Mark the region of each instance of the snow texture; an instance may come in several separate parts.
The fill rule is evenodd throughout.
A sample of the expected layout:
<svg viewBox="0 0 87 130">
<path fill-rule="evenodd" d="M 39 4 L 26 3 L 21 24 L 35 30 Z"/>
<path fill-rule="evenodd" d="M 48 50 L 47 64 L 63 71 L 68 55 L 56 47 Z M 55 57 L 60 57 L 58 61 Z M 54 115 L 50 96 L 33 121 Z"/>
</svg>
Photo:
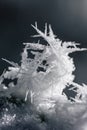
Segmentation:
<svg viewBox="0 0 87 130">
<path fill-rule="evenodd" d="M 21 66 L 16 63 L 10 61 L 3 58 L 2 59 L 10 64 L 10 68 L 9 66 L 7 71 L 6 69 L 0 77 L 0 103 L 1 109 L 0 126 L 0 130 L 8 130 L 6 129 L 17 130 L 86 130 L 87 128 L 86 122 L 87 120 L 87 85 L 84 84 L 80 85 L 79 84 L 74 82 L 75 76 L 73 73 L 75 71 L 75 67 L 74 63 L 73 58 L 70 57 L 69 54 L 77 51 L 83 51 L 87 50 L 87 49 L 83 48 L 82 49 L 77 46 L 80 44 L 73 42 L 63 42 L 56 37 L 53 32 L 53 31 L 50 24 L 49 27 L 49 33 L 48 31 L 47 24 L 45 24 L 45 32 L 40 31 L 37 27 L 37 23 L 35 23 L 35 27 L 33 24 L 32 26 L 36 31 L 39 34 L 32 37 L 40 37 L 44 39 L 45 43 L 41 44 L 38 40 L 38 43 L 23 43 L 24 47 L 25 46 L 21 55 Z M 69 92 L 73 93 L 74 97 L 67 93 Z"/>
</svg>

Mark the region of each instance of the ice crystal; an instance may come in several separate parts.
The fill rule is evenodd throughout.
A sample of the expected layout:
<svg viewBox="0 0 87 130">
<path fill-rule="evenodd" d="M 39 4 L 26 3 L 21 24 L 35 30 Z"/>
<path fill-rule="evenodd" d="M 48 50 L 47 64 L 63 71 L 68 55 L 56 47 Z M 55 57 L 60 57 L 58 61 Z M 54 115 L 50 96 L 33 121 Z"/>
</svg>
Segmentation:
<svg viewBox="0 0 87 130">
<path fill-rule="evenodd" d="M 49 32 L 47 32 L 47 23 L 45 26 L 45 32 L 40 31 L 37 27 L 37 24 L 34 25 L 36 26 L 32 25 L 32 26 L 36 31 L 39 34 L 32 37 L 39 37 L 43 38 L 46 43 L 42 44 L 40 42 L 36 43 L 23 43 L 24 47 L 25 46 L 21 55 L 21 66 L 16 63 L 7 60 L 3 58 L 2 59 L 7 62 L 11 65 L 8 69 L 4 71 L 0 78 L 0 95 L 9 98 L 12 96 L 14 96 L 18 98 L 25 100 L 24 101 L 34 105 L 36 107 L 37 111 L 52 112 L 54 113 L 54 110 L 62 116 L 62 115 L 66 117 L 68 113 L 69 115 L 70 113 L 69 117 L 71 120 L 70 116 L 75 116 L 76 112 L 78 116 L 78 114 L 86 110 L 86 105 L 84 108 L 84 104 L 87 104 L 87 85 L 84 84 L 80 85 L 74 82 L 75 75 L 72 73 L 75 71 L 75 67 L 73 59 L 68 55 L 76 51 L 82 51 L 87 50 L 87 49 L 83 48 L 82 49 L 77 46 L 80 44 L 73 42 L 63 42 L 56 37 L 53 32 L 53 31 L 50 24 L 49 27 Z M 75 95 L 74 97 L 69 98 L 65 92 L 66 88 L 68 90 L 66 91 L 71 91 L 76 94 Z M 80 110 L 77 110 L 78 103 L 83 104 L 80 106 Z M 8 79 L 10 81 L 7 86 L 4 82 Z M 14 80 L 16 80 L 16 84 L 15 85 Z M 66 112 L 71 112 L 69 113 Z"/>
</svg>

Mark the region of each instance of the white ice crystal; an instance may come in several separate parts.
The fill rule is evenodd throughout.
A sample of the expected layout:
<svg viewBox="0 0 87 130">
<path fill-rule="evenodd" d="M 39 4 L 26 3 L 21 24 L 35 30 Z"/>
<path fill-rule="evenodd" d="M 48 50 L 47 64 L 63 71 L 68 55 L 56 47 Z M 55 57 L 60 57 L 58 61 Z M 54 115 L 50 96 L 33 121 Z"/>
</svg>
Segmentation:
<svg viewBox="0 0 87 130">
<path fill-rule="evenodd" d="M 20 67 L 17 63 L 11 62 L 5 59 L 2 59 L 11 64 L 13 66 L 8 68 L 8 71 L 4 71 L 0 78 L 0 91 L 1 95 L 8 97 L 11 95 L 24 99 L 25 102 L 29 102 L 35 106 L 37 110 L 38 111 L 42 111 L 46 113 L 50 113 L 51 111 L 51 114 L 56 112 L 59 115 L 58 113 L 60 113 L 60 117 L 65 117 L 69 118 L 69 119 L 73 118 L 72 122 L 75 122 L 77 117 L 76 115 L 80 115 L 82 112 L 86 113 L 87 95 L 87 85 L 83 84 L 82 86 L 74 82 L 75 75 L 73 73 L 75 70 L 75 66 L 73 60 L 74 59 L 69 56 L 69 54 L 74 52 L 77 51 L 82 51 L 87 50 L 87 49 L 83 48 L 81 49 L 77 46 L 80 44 L 73 42 L 63 42 L 57 38 L 54 34 L 52 30 L 51 25 L 49 25 L 49 32 L 47 32 L 47 23 L 45 26 L 45 32 L 41 32 L 37 27 L 36 23 L 34 27 L 32 24 L 32 26 L 36 31 L 39 34 L 32 37 L 40 37 L 44 39 L 46 43 L 42 44 L 38 42 L 39 43 L 23 43 L 25 47 L 21 55 L 22 57 Z M 76 93 L 75 97 L 68 98 L 64 90 L 66 90 L 66 88 L 68 92 L 68 90 Z M 4 83 L 5 79 L 9 79 L 11 80 L 7 87 Z M 15 85 L 13 81 L 15 79 L 17 79 L 17 84 Z M 79 110 L 78 111 L 78 106 L 80 106 Z M 56 116 L 54 113 L 54 117 Z M 68 117 L 67 116 L 68 113 Z"/>
</svg>

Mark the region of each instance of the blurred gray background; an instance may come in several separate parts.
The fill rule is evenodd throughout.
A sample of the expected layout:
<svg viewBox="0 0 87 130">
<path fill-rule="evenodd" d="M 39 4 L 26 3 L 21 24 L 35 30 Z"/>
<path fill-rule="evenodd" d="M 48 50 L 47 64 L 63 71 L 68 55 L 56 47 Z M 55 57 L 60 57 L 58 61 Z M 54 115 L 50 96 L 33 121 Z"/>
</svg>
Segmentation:
<svg viewBox="0 0 87 130">
<path fill-rule="evenodd" d="M 78 43 L 81 43 L 81 47 L 87 47 L 87 0 L 0 0 L 0 73 L 2 73 L 3 69 L 8 67 L 9 65 L 5 62 L 1 60 L 2 57 L 7 59 L 11 61 L 18 62 L 20 65 L 20 58 L 21 58 L 20 54 L 22 50 L 23 46 L 22 43 L 25 42 L 31 42 L 36 40 L 38 39 L 32 39 L 30 36 L 36 33 L 32 27 L 31 28 L 31 24 L 34 24 L 36 20 L 37 21 L 39 29 L 44 30 L 44 26 L 45 22 L 52 25 L 53 30 L 56 35 L 63 41 L 74 41 Z M 73 73 L 77 75 L 76 76 L 75 81 L 81 84 L 82 83 L 86 83 L 87 85 L 87 52 L 77 52 L 70 55 L 74 58 L 74 59 L 76 67 L 76 71 Z"/>
</svg>

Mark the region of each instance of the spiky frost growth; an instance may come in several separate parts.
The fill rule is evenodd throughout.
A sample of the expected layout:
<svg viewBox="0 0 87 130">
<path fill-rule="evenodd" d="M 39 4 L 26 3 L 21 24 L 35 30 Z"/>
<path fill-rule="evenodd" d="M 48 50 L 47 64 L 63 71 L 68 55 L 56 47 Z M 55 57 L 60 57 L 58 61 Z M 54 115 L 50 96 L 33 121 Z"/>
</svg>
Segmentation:
<svg viewBox="0 0 87 130">
<path fill-rule="evenodd" d="M 21 55 L 22 57 L 21 62 L 21 66 L 13 62 L 11 62 L 5 59 L 2 60 L 4 60 L 12 65 L 13 66 L 8 68 L 8 71 L 4 71 L 0 78 L 0 94 L 9 97 L 10 95 L 14 95 L 22 98 L 26 101 L 28 101 L 37 106 L 40 106 L 44 104 L 48 105 L 48 107 L 54 107 L 55 102 L 59 101 L 67 103 L 67 102 L 70 103 L 71 102 L 67 99 L 67 95 L 64 93 L 64 89 L 69 86 L 72 85 L 74 86 L 68 89 L 71 90 L 76 93 L 76 94 L 75 98 L 72 98 L 73 101 L 77 103 L 84 102 L 86 102 L 87 98 L 87 86 L 83 84 L 82 86 L 77 84 L 78 83 L 74 83 L 74 80 L 75 76 L 73 75 L 73 71 L 75 71 L 75 67 L 73 61 L 73 59 L 68 55 L 71 53 L 77 51 L 82 51 L 87 50 L 87 49 L 83 48 L 81 49 L 76 45 L 80 45 L 74 42 L 63 42 L 57 38 L 54 34 L 52 30 L 51 25 L 49 25 L 49 31 L 47 34 L 47 25 L 45 25 L 45 32 L 41 32 L 37 27 L 37 25 L 35 26 L 31 25 L 36 31 L 39 35 L 32 36 L 35 37 L 42 37 L 48 44 L 35 43 L 22 43 L 26 46 L 25 47 Z M 4 79 L 9 79 L 11 80 L 7 87 L 4 83 Z M 13 81 L 15 79 L 17 79 L 17 84 L 15 85 Z"/>
</svg>

